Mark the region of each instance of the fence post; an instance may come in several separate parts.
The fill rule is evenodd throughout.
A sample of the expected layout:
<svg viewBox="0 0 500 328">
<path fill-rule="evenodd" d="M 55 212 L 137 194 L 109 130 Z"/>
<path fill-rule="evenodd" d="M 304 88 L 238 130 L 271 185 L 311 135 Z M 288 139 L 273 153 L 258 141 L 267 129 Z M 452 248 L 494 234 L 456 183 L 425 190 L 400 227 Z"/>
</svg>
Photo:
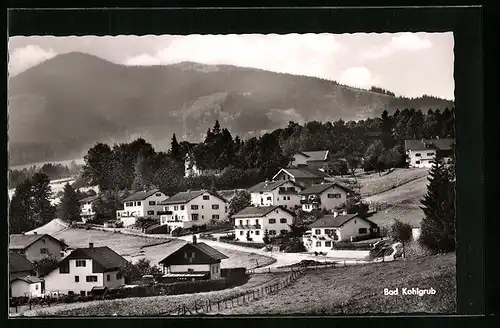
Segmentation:
<svg viewBox="0 0 500 328">
<path fill-rule="evenodd" d="M 346 265 L 346 260 L 344 260 L 344 268 Z"/>
<path fill-rule="evenodd" d="M 197 307 L 197 303 L 195 299 L 194 304 L 194 310 L 196 314 L 198 310 Z"/>
</svg>

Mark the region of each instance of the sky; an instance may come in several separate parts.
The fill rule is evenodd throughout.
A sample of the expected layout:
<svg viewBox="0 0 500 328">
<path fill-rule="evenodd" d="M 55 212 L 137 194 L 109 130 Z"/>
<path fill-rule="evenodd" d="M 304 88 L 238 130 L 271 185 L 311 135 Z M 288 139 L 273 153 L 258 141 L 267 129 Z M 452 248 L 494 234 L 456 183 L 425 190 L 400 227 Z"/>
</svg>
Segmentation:
<svg viewBox="0 0 500 328">
<path fill-rule="evenodd" d="M 264 35 L 257 34 L 235 35 L 198 35 L 176 36 L 172 35 L 152 36 L 76 36 L 64 37 L 42 36 L 10 36 L 8 45 L 9 57 L 9 75 L 15 75 L 59 54 L 77 51 L 95 55 L 115 63 L 132 66 L 166 65 L 186 61 L 198 62 L 205 64 L 224 64 L 257 68 L 277 72 L 319 77 L 356 87 L 367 88 L 374 86 L 382 87 L 399 95 L 410 97 L 418 97 L 424 94 L 431 95 L 454 101 L 454 86 L 453 71 L 454 59 L 453 48 L 454 42 L 452 32 L 444 33 L 403 33 L 308 34 Z"/>
</svg>

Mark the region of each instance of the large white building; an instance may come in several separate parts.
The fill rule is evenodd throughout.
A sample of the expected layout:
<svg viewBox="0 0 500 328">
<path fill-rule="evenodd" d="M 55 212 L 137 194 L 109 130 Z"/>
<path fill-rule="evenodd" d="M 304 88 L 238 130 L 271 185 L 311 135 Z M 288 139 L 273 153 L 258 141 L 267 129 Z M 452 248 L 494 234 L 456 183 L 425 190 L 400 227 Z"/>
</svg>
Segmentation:
<svg viewBox="0 0 500 328">
<path fill-rule="evenodd" d="M 301 199 L 300 202 L 302 206 L 302 210 L 306 212 L 311 212 L 312 210 L 319 209 L 334 210 L 338 206 L 344 204 L 352 191 L 345 187 L 335 183 L 321 183 L 323 184 L 314 185 L 300 192 Z"/>
<path fill-rule="evenodd" d="M 444 163 L 450 163 L 454 157 L 453 150 L 454 139 L 446 139 L 437 139 L 427 140 L 423 139 L 419 140 L 405 140 L 405 149 L 407 156 L 407 162 L 410 167 L 424 168 L 424 167 L 428 168 L 432 167 L 433 161 L 438 152 L 444 159 Z"/>
<path fill-rule="evenodd" d="M 135 224 L 137 218 L 144 217 L 159 219 L 163 206 L 159 204 L 169 198 L 165 194 L 160 191 L 155 189 L 150 191 L 139 191 L 125 198 L 123 202 L 124 209 L 116 212 L 118 220 L 121 220 L 125 226 L 127 226 Z"/>
<path fill-rule="evenodd" d="M 309 226 L 310 230 L 305 233 L 303 237 L 304 245 L 308 251 L 317 252 L 327 252 L 332 250 L 335 242 L 342 241 L 349 241 L 353 238 L 360 237 L 367 237 L 379 231 L 378 226 L 372 222 L 355 214 L 344 214 L 339 215 L 336 211 L 333 215 L 326 215 L 314 222 Z"/>
<path fill-rule="evenodd" d="M 207 224 L 213 221 L 222 221 L 227 219 L 227 202 L 223 197 L 214 192 L 206 190 L 193 191 L 181 192 L 162 202 L 163 211 L 160 217 L 160 224 L 168 226 L 170 232 L 178 228 L 184 229 Z"/>
<path fill-rule="evenodd" d="M 88 248 L 77 248 L 66 257 L 59 263 L 59 267 L 43 277 L 45 284 L 45 293 L 50 295 L 57 294 L 73 294 L 86 295 L 90 294 L 93 289 L 112 288 L 116 288 L 125 284 L 125 280 L 120 271 L 120 269 L 128 264 L 126 260 L 108 247 L 94 247 L 91 242 Z"/>
<path fill-rule="evenodd" d="M 261 206 L 257 207 L 253 206 L 249 206 L 233 216 L 235 227 L 235 238 L 240 241 L 251 242 L 257 242 L 262 243 L 264 236 L 267 230 L 269 238 L 275 237 L 281 234 L 285 234 L 291 231 L 290 225 L 294 223 L 295 214 L 290 211 L 280 206 Z"/>
<path fill-rule="evenodd" d="M 100 197 L 97 195 L 93 196 L 87 197 L 79 201 L 80 205 L 80 215 L 83 222 L 86 222 L 95 216 L 96 213 L 92 204 Z"/>
<path fill-rule="evenodd" d="M 247 190 L 251 196 L 251 203 L 255 206 L 267 206 L 280 205 L 284 207 L 284 208 L 293 209 L 300 207 L 300 201 L 301 197 L 298 193 L 303 190 L 303 187 L 290 180 L 281 180 L 279 181 L 266 181 L 260 183 Z"/>
</svg>

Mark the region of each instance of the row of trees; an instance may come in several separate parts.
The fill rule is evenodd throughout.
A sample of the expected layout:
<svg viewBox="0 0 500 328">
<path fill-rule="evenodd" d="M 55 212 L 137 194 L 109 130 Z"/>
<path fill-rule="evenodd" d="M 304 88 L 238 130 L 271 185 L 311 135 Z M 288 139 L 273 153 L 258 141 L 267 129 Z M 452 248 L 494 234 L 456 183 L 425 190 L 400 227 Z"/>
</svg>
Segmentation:
<svg viewBox="0 0 500 328">
<path fill-rule="evenodd" d="M 53 180 L 65 178 L 75 175 L 80 174 L 81 166 L 77 165 L 76 162 L 72 161 L 69 166 L 64 165 L 60 164 L 46 163 L 40 167 L 33 165 L 28 168 L 24 168 L 20 170 L 14 169 L 9 169 L 8 174 L 8 180 L 9 188 L 16 188 L 18 184 L 19 184 L 28 178 L 32 177 L 35 173 L 40 172 L 45 174 L 48 176 L 49 180 Z"/>
</svg>

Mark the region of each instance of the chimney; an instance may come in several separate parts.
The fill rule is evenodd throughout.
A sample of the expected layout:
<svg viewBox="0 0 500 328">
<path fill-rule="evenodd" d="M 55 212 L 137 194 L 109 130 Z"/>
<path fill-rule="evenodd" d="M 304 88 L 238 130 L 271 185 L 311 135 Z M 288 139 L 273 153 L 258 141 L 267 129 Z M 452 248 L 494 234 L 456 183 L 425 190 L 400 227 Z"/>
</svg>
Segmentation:
<svg viewBox="0 0 500 328">
<path fill-rule="evenodd" d="M 192 242 L 194 244 L 198 243 L 197 242 L 197 238 L 196 235 L 193 235 Z"/>
<path fill-rule="evenodd" d="M 89 248 L 93 248 L 94 246 L 94 245 L 91 241 L 89 244 Z"/>
<path fill-rule="evenodd" d="M 338 215 L 338 212 L 336 211 L 335 212 L 334 210 L 333 215 L 335 219 Z"/>
</svg>

